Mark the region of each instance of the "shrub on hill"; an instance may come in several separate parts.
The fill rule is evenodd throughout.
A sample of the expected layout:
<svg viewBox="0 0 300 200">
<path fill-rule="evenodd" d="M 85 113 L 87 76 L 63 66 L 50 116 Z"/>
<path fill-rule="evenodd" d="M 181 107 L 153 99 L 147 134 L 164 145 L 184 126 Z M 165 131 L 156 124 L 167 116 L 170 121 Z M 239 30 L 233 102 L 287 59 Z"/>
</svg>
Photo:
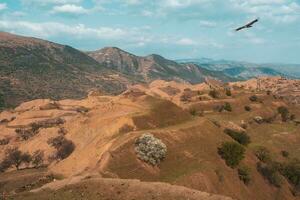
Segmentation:
<svg viewBox="0 0 300 200">
<path fill-rule="evenodd" d="M 241 144 L 246 146 L 247 145 L 250 143 L 250 138 L 245 132 L 237 131 L 232 129 L 228 129 L 228 128 L 224 130 L 224 132 L 236 141 Z"/>
<path fill-rule="evenodd" d="M 209 96 L 211 96 L 213 98 L 218 98 L 219 96 L 219 92 L 216 90 L 210 90 L 209 92 Z"/>
<path fill-rule="evenodd" d="M 281 173 L 296 187 L 300 185 L 300 160 L 293 160 L 291 161 L 290 161 L 286 164 L 284 164 L 281 170 Z"/>
<path fill-rule="evenodd" d="M 137 154 L 138 158 L 154 166 L 155 165 L 159 164 L 165 157 L 167 152 L 167 148 L 165 144 L 159 139 L 155 138 L 152 134 L 144 134 L 138 138 L 135 142 L 135 151 Z"/>
<path fill-rule="evenodd" d="M 22 163 L 23 164 L 28 164 L 31 162 L 32 158 L 30 154 L 21 152 L 18 148 L 7 149 L 5 157 L 1 164 L 2 168 L 2 172 L 11 166 L 15 166 L 17 170 L 19 170 Z"/>
<path fill-rule="evenodd" d="M 44 155 L 44 151 L 38 150 L 34 152 L 32 156 L 32 163 L 35 168 L 38 168 L 42 166 L 43 165 Z"/>
<path fill-rule="evenodd" d="M 227 96 L 232 96 L 231 90 L 230 89 L 226 89 L 225 93 L 226 93 Z"/>
<path fill-rule="evenodd" d="M 5 145 L 9 144 L 10 139 L 8 138 L 3 138 L 5 139 L 0 139 L 0 145 Z"/>
<path fill-rule="evenodd" d="M 290 157 L 289 156 L 289 152 L 288 152 L 284 150 L 282 150 L 281 153 L 282 156 L 286 158 Z"/>
<path fill-rule="evenodd" d="M 296 115 L 295 114 L 291 114 L 290 116 L 290 120 L 294 121 L 296 119 Z"/>
<path fill-rule="evenodd" d="M 251 171 L 249 167 L 242 165 L 244 166 L 240 166 L 238 169 L 238 173 L 240 180 L 244 182 L 247 186 L 250 183 L 251 179 Z"/>
<path fill-rule="evenodd" d="M 75 144 L 70 140 L 66 139 L 63 135 L 61 135 L 54 138 L 50 138 L 48 141 L 48 144 L 54 147 L 57 151 L 55 156 L 54 157 L 54 158 L 62 160 L 66 158 L 71 155 L 75 148 Z"/>
<path fill-rule="evenodd" d="M 255 95 L 253 95 L 249 97 L 249 100 L 253 102 L 257 102 L 258 101 L 258 97 Z"/>
<path fill-rule="evenodd" d="M 244 107 L 245 111 L 249 111 L 248 112 L 252 110 L 250 106 L 246 106 Z"/>
<path fill-rule="evenodd" d="M 237 166 L 244 157 L 245 152 L 245 148 L 241 145 L 235 142 L 224 142 L 220 148 L 218 148 L 218 152 L 220 156 L 224 159 L 227 165 L 233 168 Z"/>
<path fill-rule="evenodd" d="M 224 104 L 224 110 L 228 111 L 229 112 L 233 111 L 232 110 L 231 104 L 227 102 Z"/>
<path fill-rule="evenodd" d="M 193 108 L 189 110 L 190 114 L 194 116 L 198 115 L 197 114 L 197 110 Z"/>
<path fill-rule="evenodd" d="M 38 135 L 38 131 L 37 130 L 32 128 L 25 129 L 23 128 L 19 128 L 21 129 L 16 129 L 15 131 L 17 135 L 18 139 L 25 141 L 31 139 L 29 138 L 34 137 L 37 133 Z"/>
<path fill-rule="evenodd" d="M 119 133 L 127 133 L 133 131 L 134 131 L 134 127 L 128 124 L 124 124 L 123 126 L 119 128 Z"/>
<path fill-rule="evenodd" d="M 277 108 L 278 113 L 280 114 L 283 122 L 284 122 L 288 121 L 289 117 L 289 112 L 288 108 L 284 106 L 281 106 Z"/>
<path fill-rule="evenodd" d="M 269 150 L 266 147 L 260 146 L 256 148 L 255 153 L 256 157 L 261 161 L 265 163 L 266 163 L 272 160 L 271 158 L 271 154 Z"/>
<path fill-rule="evenodd" d="M 277 187 L 280 187 L 282 182 L 282 179 L 279 172 L 279 166 L 275 163 L 270 162 L 272 163 L 265 164 L 260 162 L 258 163 L 257 164 L 257 168 L 258 172 L 268 180 L 270 184 L 271 184 Z"/>
</svg>

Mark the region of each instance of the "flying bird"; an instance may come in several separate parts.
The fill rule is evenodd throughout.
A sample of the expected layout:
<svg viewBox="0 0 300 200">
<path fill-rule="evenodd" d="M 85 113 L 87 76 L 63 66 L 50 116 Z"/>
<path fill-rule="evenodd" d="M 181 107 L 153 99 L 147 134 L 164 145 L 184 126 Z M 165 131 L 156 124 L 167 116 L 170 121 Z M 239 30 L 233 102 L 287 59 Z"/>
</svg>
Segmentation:
<svg viewBox="0 0 300 200">
<path fill-rule="evenodd" d="M 235 30 L 235 31 L 239 31 L 243 29 L 250 28 L 256 23 L 259 21 L 259 18 L 258 18 L 254 20 L 245 25 L 240 27 L 236 29 Z"/>
</svg>

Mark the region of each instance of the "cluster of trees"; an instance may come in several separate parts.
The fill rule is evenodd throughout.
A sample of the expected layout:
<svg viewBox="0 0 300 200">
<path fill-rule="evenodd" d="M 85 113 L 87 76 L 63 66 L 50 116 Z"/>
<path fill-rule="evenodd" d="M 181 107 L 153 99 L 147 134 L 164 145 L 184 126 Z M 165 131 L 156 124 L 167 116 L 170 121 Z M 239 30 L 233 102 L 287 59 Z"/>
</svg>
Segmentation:
<svg viewBox="0 0 300 200">
<path fill-rule="evenodd" d="M 269 182 L 271 184 L 275 186 L 280 187 L 282 183 L 282 176 L 284 176 L 294 187 L 294 192 L 299 194 L 300 190 L 300 160 L 298 159 L 291 159 L 286 162 L 278 162 L 274 161 L 270 152 L 267 148 L 263 147 L 258 147 L 256 151 L 255 150 L 255 154 L 260 161 L 260 162 L 257 163 L 257 169 Z M 283 157 L 288 158 L 290 154 L 286 151 L 282 151 L 281 153 Z"/>
<path fill-rule="evenodd" d="M 34 167 L 36 168 L 41 167 L 43 163 L 44 153 L 43 151 L 39 151 L 39 150 L 35 152 L 31 155 L 29 153 L 25 153 L 21 151 L 17 148 L 11 148 L 13 149 L 8 149 L 6 152 L 4 160 L 0 163 L 0 171 L 2 172 L 11 167 L 15 167 L 18 171 L 19 170 L 21 166 L 25 166 L 27 169 L 30 164 Z"/>
<path fill-rule="evenodd" d="M 52 138 L 48 140 L 48 144 L 52 146 L 57 150 L 56 153 L 53 158 L 56 159 L 62 160 L 66 158 L 70 155 L 71 155 L 75 148 L 75 144 L 72 141 L 65 138 L 64 135 L 59 135 L 59 136 Z"/>
</svg>

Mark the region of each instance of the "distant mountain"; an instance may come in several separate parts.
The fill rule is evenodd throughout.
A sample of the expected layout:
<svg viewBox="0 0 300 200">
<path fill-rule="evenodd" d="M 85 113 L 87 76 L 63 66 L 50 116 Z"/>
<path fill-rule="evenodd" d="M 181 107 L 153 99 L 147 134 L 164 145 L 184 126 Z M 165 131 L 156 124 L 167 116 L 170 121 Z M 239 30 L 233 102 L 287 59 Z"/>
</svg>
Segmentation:
<svg viewBox="0 0 300 200">
<path fill-rule="evenodd" d="M 286 75 L 275 70 L 270 68 L 262 67 L 254 67 L 250 68 L 244 67 L 231 67 L 233 68 L 229 68 L 222 70 L 222 72 L 229 76 L 238 78 L 243 79 L 248 79 L 256 77 L 267 76 L 286 76 Z"/>
<path fill-rule="evenodd" d="M 145 57 L 137 56 L 127 52 L 115 47 L 109 47 L 99 50 L 91 52 L 86 53 L 97 61 L 102 65 L 112 69 L 116 70 L 129 76 L 132 76 L 142 81 L 149 82 L 157 79 L 170 80 L 179 80 L 186 81 L 192 83 L 199 83 L 204 81 L 208 77 L 215 78 L 224 81 L 231 81 L 235 79 L 228 76 L 221 72 L 216 73 L 204 68 L 198 66 L 194 64 L 180 64 L 174 61 L 165 58 L 159 55 L 153 54 Z"/>
<path fill-rule="evenodd" d="M 176 60 L 177 62 L 182 63 L 191 63 L 196 64 L 200 66 L 209 70 L 220 71 L 224 72 L 226 75 L 237 78 L 247 79 L 255 77 L 264 76 L 283 76 L 291 78 L 300 78 L 300 65 L 286 64 L 259 64 L 239 61 L 221 60 L 217 60 L 206 58 L 202 58 L 198 59 L 186 59 Z"/>
<path fill-rule="evenodd" d="M 8 107 L 15 106 L 21 102 L 39 98 L 50 98 L 54 99 L 73 98 L 81 98 L 85 96 L 89 90 L 96 88 L 106 92 L 113 93 L 123 91 L 127 81 L 125 77 L 110 69 L 105 68 L 93 59 L 85 54 L 69 46 L 62 45 L 34 38 L 24 37 L 2 32 L 0 32 L 0 107 Z"/>
</svg>

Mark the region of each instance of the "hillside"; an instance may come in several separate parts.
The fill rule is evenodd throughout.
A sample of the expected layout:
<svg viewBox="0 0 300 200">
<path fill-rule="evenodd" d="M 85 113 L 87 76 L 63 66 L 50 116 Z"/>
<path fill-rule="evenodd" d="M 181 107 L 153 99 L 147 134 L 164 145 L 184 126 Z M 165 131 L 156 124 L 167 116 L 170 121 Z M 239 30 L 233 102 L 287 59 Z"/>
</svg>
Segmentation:
<svg viewBox="0 0 300 200">
<path fill-rule="evenodd" d="M 92 91 L 86 99 L 53 101 L 49 100 L 36 100 L 24 103 L 13 110 L 2 112 L 0 116 L 0 140 L 2 145 L 0 149 L 0 161 L 3 173 L 0 173 L 0 192 L 5 192 L 9 197 L 19 199 L 35 199 L 53 194 L 54 199 L 63 198 L 67 199 L 82 198 L 96 199 L 98 197 L 118 199 L 117 194 L 122 199 L 141 198 L 144 194 L 146 199 L 167 199 L 172 196 L 176 199 L 197 199 L 202 194 L 194 190 L 221 195 L 215 199 L 227 199 L 223 196 L 235 199 L 298 199 L 297 179 L 289 179 L 286 170 L 294 177 L 298 176 L 299 164 L 300 150 L 299 146 L 300 136 L 299 122 L 300 112 L 299 105 L 277 97 L 275 91 L 267 92 L 266 88 L 256 86 L 253 81 L 223 84 L 214 80 L 208 80 L 204 83 L 194 85 L 172 81 L 157 80 L 149 84 L 140 84 L 132 86 L 126 91 L 116 96 L 102 95 Z M 139 140 L 149 134 L 158 139 L 154 144 L 166 149 L 166 153 L 157 164 L 151 164 L 151 159 L 142 157 L 139 153 L 144 146 L 139 146 Z M 24 170 L 16 170 L 15 164 L 5 168 L 5 158 L 12 147 L 17 147 L 21 152 L 33 155 L 39 150 L 43 152 L 39 165 L 24 160 L 17 168 Z M 227 141 L 245 150 L 237 165 L 231 166 L 223 158 L 220 153 L 221 146 Z M 163 183 L 159 188 L 148 182 L 160 182 L 176 185 L 173 189 Z M 279 106 L 284 106 L 288 110 L 283 117 L 278 111 Z M 176 193 L 182 185 L 183 197 Z M 131 182 L 131 179 L 139 179 L 142 183 Z M 286 91 L 290 85 L 284 84 Z M 93 188 L 106 188 L 97 191 Z M 299 84 L 298 80 L 290 84 Z M 161 196 L 153 195 L 154 191 Z M 270 80 L 265 82 L 272 84 Z M 249 138 L 245 139 L 245 133 Z M 235 154 L 229 158 L 235 158 Z"/>
<path fill-rule="evenodd" d="M 121 75 L 100 65 L 94 60 L 85 54 L 69 46 L 62 45 L 34 38 L 24 37 L 2 32 L 0 32 L 0 107 L 12 107 L 17 105 L 22 102 L 39 98 L 50 98 L 54 99 L 75 98 L 82 98 L 86 96 L 88 91 L 92 89 L 98 89 L 110 93 L 117 93 L 123 91 L 128 81 Z"/>
<path fill-rule="evenodd" d="M 162 56 L 153 54 L 145 57 L 142 57 L 131 54 L 120 49 L 115 47 L 108 47 L 100 50 L 86 53 L 93 58 L 101 64 L 109 68 L 114 69 L 122 73 L 135 77 L 140 80 L 146 82 L 150 82 L 154 80 L 160 79 L 165 80 L 173 80 L 186 81 L 192 83 L 200 83 L 204 81 L 208 77 L 215 78 L 226 82 L 236 80 L 235 78 L 231 78 L 221 72 L 213 72 L 209 70 L 205 69 L 193 64 L 183 65 L 177 63 L 173 61 L 166 59 Z"/>
</svg>

